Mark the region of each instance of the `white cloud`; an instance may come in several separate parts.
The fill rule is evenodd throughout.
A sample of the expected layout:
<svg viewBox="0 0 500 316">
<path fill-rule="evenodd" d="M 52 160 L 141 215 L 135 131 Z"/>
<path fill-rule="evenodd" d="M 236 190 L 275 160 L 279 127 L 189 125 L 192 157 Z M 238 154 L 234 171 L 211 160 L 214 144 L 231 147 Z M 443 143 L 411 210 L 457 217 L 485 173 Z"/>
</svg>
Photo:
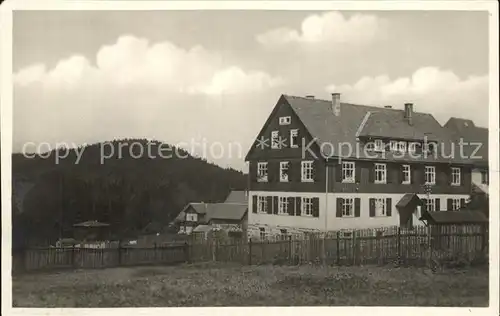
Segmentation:
<svg viewBox="0 0 500 316">
<path fill-rule="evenodd" d="M 152 44 L 145 39 L 127 35 L 119 38 L 116 43 L 102 47 L 96 54 L 96 66 L 91 65 L 85 57 L 76 55 L 61 61 L 52 69 L 47 71 L 45 65 L 33 65 L 20 70 L 14 76 L 14 82 L 23 86 L 37 83 L 41 83 L 44 87 L 53 89 L 78 88 L 82 85 L 100 86 L 104 85 L 118 87 L 131 86 L 138 87 L 159 88 L 163 91 L 176 92 L 182 92 L 189 91 L 199 93 L 222 93 L 235 90 L 239 92 L 245 92 L 247 87 L 252 93 L 256 88 L 265 89 L 281 83 L 280 79 L 259 71 L 247 71 L 232 65 L 223 65 L 223 56 L 198 46 L 186 50 L 168 42 L 164 42 Z"/>
<path fill-rule="evenodd" d="M 223 56 L 199 46 L 187 50 L 168 42 L 150 44 L 148 40 L 129 36 L 122 36 L 112 45 L 103 46 L 96 54 L 95 66 L 82 56 L 76 55 L 60 61 L 51 70 L 42 64 L 26 67 L 14 74 L 14 150 L 21 150 L 23 145 L 29 142 L 54 144 L 58 142 L 81 144 L 121 138 L 151 138 L 173 143 L 207 140 L 207 146 L 215 141 L 224 144 L 236 141 L 241 143 L 244 155 L 266 115 L 269 105 L 275 103 L 278 93 L 272 89 L 283 84 L 283 80 L 260 70 L 247 70 L 237 66 L 224 64 Z M 244 167 L 243 157 L 225 156 L 216 161 L 222 165 L 231 164 L 237 167 Z M 249 128 L 241 131 L 241 126 L 254 123 L 255 129 Z"/>
<path fill-rule="evenodd" d="M 395 108 L 402 108 L 405 102 L 415 102 L 415 111 L 432 113 L 442 125 L 449 119 L 450 115 L 473 119 L 479 126 L 488 126 L 488 76 L 471 76 L 463 80 L 453 72 L 433 67 L 424 67 L 415 71 L 411 76 L 392 79 L 385 75 L 374 77 L 363 77 L 353 84 L 331 85 L 325 89 L 330 92 L 341 92 L 343 100 L 355 103 L 381 105 L 391 105 Z"/>
<path fill-rule="evenodd" d="M 384 21 L 372 15 L 362 14 L 355 14 L 347 18 L 340 13 L 335 11 L 321 14 L 310 15 L 302 21 L 300 30 L 288 28 L 278 28 L 264 33 L 257 36 L 257 41 L 262 44 L 267 46 L 280 45 L 295 42 L 309 44 L 322 43 L 345 44 L 354 44 L 367 43 L 373 40 L 380 32 L 384 25 Z"/>
</svg>

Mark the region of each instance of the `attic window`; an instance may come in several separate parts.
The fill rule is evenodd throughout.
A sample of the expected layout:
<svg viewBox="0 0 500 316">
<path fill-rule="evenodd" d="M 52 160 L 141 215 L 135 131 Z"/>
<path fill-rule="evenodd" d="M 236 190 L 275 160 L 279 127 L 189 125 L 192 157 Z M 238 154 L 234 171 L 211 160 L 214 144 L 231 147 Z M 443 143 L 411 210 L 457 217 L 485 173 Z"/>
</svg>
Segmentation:
<svg viewBox="0 0 500 316">
<path fill-rule="evenodd" d="M 289 116 L 283 116 L 285 117 L 280 117 L 279 120 L 279 125 L 289 125 L 291 122 L 291 117 Z"/>
<path fill-rule="evenodd" d="M 384 151 L 384 145 L 382 140 L 381 139 L 378 139 L 374 140 L 374 150 L 377 151 Z"/>
</svg>

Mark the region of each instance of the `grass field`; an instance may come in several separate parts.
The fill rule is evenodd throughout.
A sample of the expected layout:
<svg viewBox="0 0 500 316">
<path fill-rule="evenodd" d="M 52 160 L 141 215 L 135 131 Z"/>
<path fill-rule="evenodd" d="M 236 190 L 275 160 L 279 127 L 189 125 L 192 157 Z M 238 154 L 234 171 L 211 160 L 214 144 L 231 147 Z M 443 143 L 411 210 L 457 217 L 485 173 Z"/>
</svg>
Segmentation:
<svg viewBox="0 0 500 316">
<path fill-rule="evenodd" d="M 463 270 L 449 270 L 433 273 L 428 269 L 381 267 L 320 267 L 307 265 L 294 267 L 272 266 L 246 266 L 215 264 L 195 264 L 169 267 L 141 267 L 70 271 L 55 273 L 33 274 L 13 277 L 13 307 L 162 307 L 185 306 L 354 306 L 449 306 L 480 307 L 488 305 L 488 271 L 486 267 Z"/>
</svg>

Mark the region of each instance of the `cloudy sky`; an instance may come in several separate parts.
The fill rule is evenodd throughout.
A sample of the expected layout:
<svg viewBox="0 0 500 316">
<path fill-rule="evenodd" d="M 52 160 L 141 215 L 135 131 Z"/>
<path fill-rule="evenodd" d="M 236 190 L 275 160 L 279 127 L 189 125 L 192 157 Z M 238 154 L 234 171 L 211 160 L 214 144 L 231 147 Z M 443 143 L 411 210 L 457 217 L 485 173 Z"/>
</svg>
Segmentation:
<svg viewBox="0 0 500 316">
<path fill-rule="evenodd" d="M 151 138 L 174 144 L 187 141 L 189 151 L 193 141 L 201 144 L 193 150 L 203 153 L 205 143 L 207 158 L 221 165 L 245 170 L 243 157 L 281 94 L 308 95 L 328 99 L 331 91 L 342 92 L 342 100 L 357 103 L 402 108 L 404 102 L 414 102 L 416 111 L 432 113 L 442 124 L 451 116 L 473 119 L 478 126 L 488 126 L 488 16 L 486 12 L 439 12 L 407 11 L 394 12 L 242 11 L 145 11 L 140 12 L 56 11 L 17 11 L 14 15 L 13 43 L 14 47 L 14 151 L 20 151 L 26 142 L 54 144 L 58 142 L 81 144 L 123 138 Z M 224 156 L 219 158 L 221 145 L 225 150 Z M 221 143 L 218 147 L 209 147 L 212 142 Z"/>
</svg>

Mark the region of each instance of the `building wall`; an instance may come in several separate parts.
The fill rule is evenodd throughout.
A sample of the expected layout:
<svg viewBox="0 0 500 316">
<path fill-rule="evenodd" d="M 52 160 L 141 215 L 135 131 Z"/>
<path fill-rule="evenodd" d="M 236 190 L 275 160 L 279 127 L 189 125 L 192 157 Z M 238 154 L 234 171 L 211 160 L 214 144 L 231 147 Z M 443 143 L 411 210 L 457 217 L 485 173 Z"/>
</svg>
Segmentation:
<svg viewBox="0 0 500 316">
<path fill-rule="evenodd" d="M 400 221 L 398 211 L 396 205 L 400 199 L 404 196 L 404 193 L 391 194 L 387 193 L 383 194 L 357 193 L 331 193 L 289 192 L 251 191 L 249 194 L 249 226 L 264 227 L 299 228 L 324 231 L 329 230 L 377 228 L 391 226 L 399 226 Z M 315 197 L 319 198 L 319 217 L 299 216 L 256 213 L 253 212 L 254 195 L 291 197 Z M 336 202 L 337 198 L 360 198 L 360 216 L 347 218 L 343 217 L 336 217 Z M 391 198 L 391 216 L 373 217 L 369 217 L 369 198 Z M 447 210 L 447 198 L 458 198 L 467 199 L 469 195 L 437 194 L 431 194 L 430 197 L 440 199 L 440 210 Z M 422 224 L 418 219 L 420 214 L 415 214 L 413 220 L 414 225 Z M 428 198 L 423 194 L 417 194 L 421 198 Z"/>
<path fill-rule="evenodd" d="M 436 184 L 431 188 L 435 194 L 471 194 L 471 168 L 466 166 L 458 166 L 461 170 L 461 186 L 451 185 L 451 167 L 456 167 L 448 164 L 425 164 L 384 162 L 387 167 L 387 183 L 383 184 L 374 183 L 374 162 L 368 161 L 355 161 L 355 183 L 342 183 L 340 165 L 336 164 L 328 165 L 328 174 L 326 174 L 326 164 L 319 160 L 315 161 L 315 177 L 314 182 L 301 182 L 301 163 L 299 158 L 283 159 L 269 158 L 268 163 L 269 180 L 265 182 L 257 182 L 255 178 L 257 161 L 250 161 L 250 191 L 281 191 L 304 192 L 325 192 L 328 181 L 328 192 L 391 193 L 404 193 L 413 192 L 423 195 L 425 179 L 424 166 L 436 166 Z M 290 181 L 286 182 L 279 182 L 279 161 L 290 161 L 291 167 Z M 409 164 L 411 169 L 411 184 L 401 184 L 402 171 L 400 167 L 404 164 Z"/>
<path fill-rule="evenodd" d="M 482 181 L 482 177 L 481 173 L 484 171 L 489 172 L 485 169 L 476 168 L 472 170 L 472 175 L 471 177 L 472 183 L 479 187 L 482 190 L 486 192 L 488 192 L 489 186 L 488 184 L 483 184 Z"/>
</svg>

